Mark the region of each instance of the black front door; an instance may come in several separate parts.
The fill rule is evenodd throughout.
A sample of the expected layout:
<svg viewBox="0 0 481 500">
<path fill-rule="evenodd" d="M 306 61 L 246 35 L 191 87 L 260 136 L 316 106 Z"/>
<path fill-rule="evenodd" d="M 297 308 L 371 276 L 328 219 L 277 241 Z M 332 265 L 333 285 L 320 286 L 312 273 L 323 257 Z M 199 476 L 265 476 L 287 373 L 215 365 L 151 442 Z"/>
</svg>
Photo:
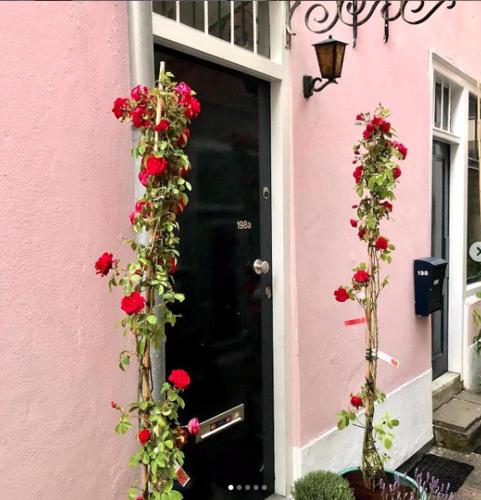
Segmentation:
<svg viewBox="0 0 481 500">
<path fill-rule="evenodd" d="M 435 140 L 433 147 L 432 192 L 432 255 L 438 257 L 449 260 L 449 167 L 450 149 L 449 145 Z M 432 358 L 433 378 L 437 378 L 448 370 L 448 290 L 449 268 L 448 264 L 443 290 L 442 308 L 432 314 Z"/>
<path fill-rule="evenodd" d="M 186 403 L 185 419 L 196 415 L 204 425 L 197 439 L 192 438 L 186 448 L 185 470 L 192 480 L 182 492 L 187 500 L 264 499 L 274 491 L 272 305 L 269 85 L 261 80 L 163 48 L 155 46 L 156 70 L 161 60 L 166 61 L 166 69 L 174 73 L 177 81 L 185 81 L 197 91 L 202 107 L 200 118 L 193 123 L 191 138 L 187 149 L 193 168 L 187 180 L 194 186 L 187 209 L 180 217 L 180 259 L 175 277 L 177 289 L 186 294 L 186 300 L 177 310 L 182 316 L 167 334 L 166 355 L 167 371 L 181 367 L 191 373 L 192 383 L 185 395 Z"/>
</svg>

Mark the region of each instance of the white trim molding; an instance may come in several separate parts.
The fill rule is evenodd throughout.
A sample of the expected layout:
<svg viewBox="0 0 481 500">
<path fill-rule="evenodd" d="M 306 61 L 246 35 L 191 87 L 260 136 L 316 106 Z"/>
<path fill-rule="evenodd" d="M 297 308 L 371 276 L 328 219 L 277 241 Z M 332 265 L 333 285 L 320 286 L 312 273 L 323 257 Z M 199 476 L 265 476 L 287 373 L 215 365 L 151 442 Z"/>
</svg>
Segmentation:
<svg viewBox="0 0 481 500">
<path fill-rule="evenodd" d="M 431 120 L 432 130 L 431 143 L 435 138 L 451 145 L 450 172 L 450 204 L 449 225 L 450 229 L 449 242 L 449 269 L 448 354 L 448 371 L 460 373 L 463 379 L 466 371 L 466 329 L 464 301 L 468 288 L 466 284 L 466 249 L 467 227 L 467 186 L 468 178 L 467 157 L 469 93 L 475 91 L 475 80 L 448 61 L 437 54 L 431 52 L 432 80 L 431 94 L 432 98 Z M 452 131 L 448 132 L 434 128 L 434 84 L 437 75 L 449 82 L 453 90 L 451 110 L 452 114 Z"/>
<path fill-rule="evenodd" d="M 432 399 L 428 397 L 431 393 L 432 371 L 428 370 L 387 395 L 386 401 L 376 407 L 376 415 L 380 417 L 383 413 L 388 412 L 394 417 L 400 419 L 400 425 L 394 430 L 394 446 L 389 452 L 391 458 L 386 466 L 394 470 L 407 460 L 431 440 L 433 436 L 432 423 Z M 302 447 L 293 449 L 294 468 L 296 479 L 313 470 L 327 470 L 338 472 L 348 466 L 359 466 L 361 461 L 362 429 L 351 426 L 341 431 L 334 428 Z"/>
</svg>

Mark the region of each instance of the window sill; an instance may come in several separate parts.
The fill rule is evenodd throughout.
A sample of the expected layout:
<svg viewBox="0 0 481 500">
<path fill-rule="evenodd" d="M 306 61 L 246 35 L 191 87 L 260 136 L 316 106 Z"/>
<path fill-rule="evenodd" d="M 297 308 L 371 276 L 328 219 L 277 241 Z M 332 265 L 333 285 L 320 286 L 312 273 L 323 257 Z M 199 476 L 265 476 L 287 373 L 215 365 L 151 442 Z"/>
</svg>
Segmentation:
<svg viewBox="0 0 481 500">
<path fill-rule="evenodd" d="M 434 138 L 442 139 L 450 143 L 459 144 L 461 143 L 461 137 L 448 131 L 434 127 L 433 130 L 433 134 Z"/>
</svg>

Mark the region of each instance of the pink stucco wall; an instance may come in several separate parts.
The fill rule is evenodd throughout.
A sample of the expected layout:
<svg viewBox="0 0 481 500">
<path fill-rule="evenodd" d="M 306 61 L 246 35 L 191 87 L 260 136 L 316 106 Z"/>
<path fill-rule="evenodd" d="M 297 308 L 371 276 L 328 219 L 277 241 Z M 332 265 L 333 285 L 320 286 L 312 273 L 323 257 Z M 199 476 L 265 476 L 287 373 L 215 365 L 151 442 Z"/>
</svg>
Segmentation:
<svg viewBox="0 0 481 500">
<path fill-rule="evenodd" d="M 383 293 L 381 312 L 381 349 L 400 359 L 399 370 L 381 363 L 380 374 L 381 388 L 388 392 L 429 369 L 431 365 L 430 352 L 431 337 L 429 320 L 416 318 L 413 312 L 412 260 L 430 254 L 430 139 L 431 88 L 430 49 L 447 58 L 474 77 L 481 79 L 481 62 L 478 49 L 481 2 L 459 2 L 454 10 L 440 9 L 430 20 L 419 26 L 411 26 L 399 21 L 391 24 L 391 36 L 388 44 L 383 44 L 383 23 L 378 13 L 365 25 L 360 27 L 357 48 L 347 47 L 343 75 L 339 82 L 307 100 L 302 97 L 302 74 L 319 75 L 312 44 L 328 36 L 310 33 L 304 26 L 304 12 L 312 2 L 303 2 L 294 15 L 293 29 L 297 34 L 293 39 L 291 58 L 294 146 L 294 216 L 296 247 L 298 336 L 299 340 L 297 366 L 300 400 L 294 435 L 295 444 L 302 445 L 334 426 L 336 412 L 345 407 L 350 393 L 356 391 L 363 382 L 363 331 L 342 327 L 342 320 L 360 316 L 360 310 L 355 305 L 339 304 L 332 299 L 332 291 L 350 278 L 352 268 L 363 259 L 363 247 L 357 239 L 357 232 L 350 228 L 351 206 L 358 199 L 353 191 L 351 147 L 363 130 L 352 125 L 357 112 L 373 110 L 380 101 L 392 110 L 392 121 L 401 139 L 409 148 L 391 222 L 385 224 L 383 231 L 397 247 L 393 263 L 386 271 L 391 277 L 391 286 Z M 339 24 L 332 31 L 333 37 L 352 43 L 352 30 Z"/>
<path fill-rule="evenodd" d="M 125 256 L 120 240 L 131 233 L 127 217 L 133 200 L 133 176 L 130 158 L 130 130 L 115 121 L 110 111 L 113 98 L 129 91 L 127 9 L 125 2 L 1 2 L 0 21 L 2 63 L 0 73 L 3 102 L 1 118 L 1 167 L 0 200 L 2 217 L 0 247 L 0 324 L 1 422 L 0 497 L 22 499 L 124 499 L 131 473 L 127 464 L 129 451 L 135 446 L 135 435 L 119 437 L 114 434 L 116 413 L 110 407 L 110 399 L 130 400 L 129 376 L 117 370 L 117 354 L 125 343 L 117 327 L 119 297 L 109 294 L 105 281 L 95 276 L 92 262 L 106 249 Z"/>
</svg>

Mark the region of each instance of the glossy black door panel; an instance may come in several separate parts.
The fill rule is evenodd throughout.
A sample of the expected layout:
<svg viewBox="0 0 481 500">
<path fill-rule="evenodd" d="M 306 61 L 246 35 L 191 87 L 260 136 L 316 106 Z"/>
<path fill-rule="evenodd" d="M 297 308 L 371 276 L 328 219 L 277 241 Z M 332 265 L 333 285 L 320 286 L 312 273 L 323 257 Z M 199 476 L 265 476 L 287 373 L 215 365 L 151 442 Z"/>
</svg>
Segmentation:
<svg viewBox="0 0 481 500">
<path fill-rule="evenodd" d="M 164 48 L 155 47 L 156 68 L 163 59 L 179 81 L 185 81 L 197 91 L 202 107 L 200 118 L 193 123 L 191 139 L 187 149 L 193 168 L 187 180 L 194 186 L 187 210 L 180 217 L 181 255 L 175 276 L 177 289 L 185 293 L 187 299 L 176 311 L 182 316 L 168 334 L 166 349 L 167 370 L 183 368 L 190 372 L 193 381 L 185 396 L 187 403 L 186 419 L 195 416 L 204 421 L 239 405 L 244 405 L 245 421 L 226 428 L 197 444 L 192 440 L 186 448 L 185 470 L 192 478 L 191 484 L 183 491 L 186 499 L 207 500 L 230 498 L 261 500 L 272 494 L 274 480 L 273 437 L 271 268 L 266 274 L 257 275 L 251 265 L 258 258 L 271 262 L 271 237 L 269 85 L 265 82 Z"/>
<path fill-rule="evenodd" d="M 436 140 L 433 144 L 432 198 L 432 255 L 438 257 L 449 260 L 449 166 L 450 146 Z M 432 356 L 433 378 L 437 378 L 448 370 L 448 291 L 449 263 L 443 290 L 443 304 L 442 309 L 435 312 L 431 315 L 432 325 Z"/>
</svg>

